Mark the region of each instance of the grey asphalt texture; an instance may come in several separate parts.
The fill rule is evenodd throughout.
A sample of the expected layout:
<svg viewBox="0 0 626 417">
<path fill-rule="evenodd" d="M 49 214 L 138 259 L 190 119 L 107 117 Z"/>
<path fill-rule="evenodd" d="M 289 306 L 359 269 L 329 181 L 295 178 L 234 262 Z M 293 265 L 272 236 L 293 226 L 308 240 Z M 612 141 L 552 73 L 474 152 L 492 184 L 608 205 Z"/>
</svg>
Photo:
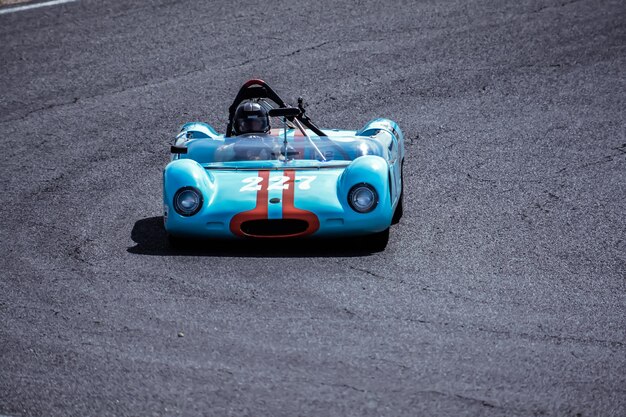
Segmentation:
<svg viewBox="0 0 626 417">
<path fill-rule="evenodd" d="M 3 149 L 0 170 L 0 416 L 625 416 L 626 404 L 626 4 L 622 1 L 367 1 L 349 2 L 107 1 L 83 1 L 0 16 L 0 137 Z M 406 134 L 405 213 L 384 251 L 372 252 L 355 240 L 244 244 L 210 241 L 179 250 L 168 247 L 162 225 L 161 180 L 171 140 L 183 122 L 201 119 L 224 131 L 228 107 L 244 80 L 262 77 L 292 104 L 300 94 L 308 104 L 308 114 L 323 128 L 358 129 L 375 116 L 396 119 Z"/>
</svg>

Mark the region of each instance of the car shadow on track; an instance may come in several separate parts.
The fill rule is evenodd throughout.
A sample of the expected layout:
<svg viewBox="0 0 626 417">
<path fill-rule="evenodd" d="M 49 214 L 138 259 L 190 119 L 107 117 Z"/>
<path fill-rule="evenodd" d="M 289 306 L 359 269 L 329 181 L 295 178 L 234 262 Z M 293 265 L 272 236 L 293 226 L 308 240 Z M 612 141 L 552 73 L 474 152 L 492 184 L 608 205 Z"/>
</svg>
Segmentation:
<svg viewBox="0 0 626 417">
<path fill-rule="evenodd" d="M 320 239 L 259 240 L 217 240 L 213 239 L 199 240 L 191 240 L 182 247 L 172 247 L 168 241 L 166 233 L 163 227 L 163 218 L 159 216 L 137 220 L 131 232 L 131 238 L 137 245 L 127 249 L 128 253 L 143 255 L 166 256 L 213 256 L 236 257 L 346 257 L 367 256 L 382 250 L 382 248 L 373 248 L 366 244 L 367 240 L 360 238 Z"/>
</svg>

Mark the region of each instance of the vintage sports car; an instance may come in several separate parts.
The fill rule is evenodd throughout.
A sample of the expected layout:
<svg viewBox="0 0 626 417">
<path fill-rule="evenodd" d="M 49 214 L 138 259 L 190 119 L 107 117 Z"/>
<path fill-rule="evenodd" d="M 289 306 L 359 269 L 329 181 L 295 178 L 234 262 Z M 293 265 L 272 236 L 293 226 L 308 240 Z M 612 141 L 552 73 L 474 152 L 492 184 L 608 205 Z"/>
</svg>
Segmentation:
<svg viewBox="0 0 626 417">
<path fill-rule="evenodd" d="M 387 119 L 374 119 L 359 130 L 320 129 L 306 116 L 302 98 L 298 99 L 298 107 L 289 107 L 263 80 L 250 80 L 243 85 L 229 109 L 229 119 L 225 134 L 220 134 L 208 124 L 199 122 L 185 123 L 171 148 L 172 158 L 164 170 L 163 185 L 164 225 L 172 243 L 179 243 L 187 237 L 271 239 L 310 237 L 332 237 L 366 235 L 369 242 L 386 245 L 391 224 L 398 221 L 402 214 L 402 167 L 404 159 L 403 134 L 396 123 Z"/>
</svg>

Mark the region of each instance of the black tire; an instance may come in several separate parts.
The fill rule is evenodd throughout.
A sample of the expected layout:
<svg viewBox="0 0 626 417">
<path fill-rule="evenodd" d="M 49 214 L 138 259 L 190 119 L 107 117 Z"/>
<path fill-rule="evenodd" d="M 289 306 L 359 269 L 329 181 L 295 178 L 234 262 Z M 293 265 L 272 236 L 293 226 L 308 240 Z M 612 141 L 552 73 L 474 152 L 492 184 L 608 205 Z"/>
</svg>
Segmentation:
<svg viewBox="0 0 626 417">
<path fill-rule="evenodd" d="M 403 215 L 403 192 L 402 190 L 399 199 L 399 201 L 395 210 L 394 213 L 392 220 L 392 224 L 398 224 Z"/>
<path fill-rule="evenodd" d="M 177 249 L 184 249 L 189 246 L 188 245 L 188 241 L 182 237 L 168 233 L 167 236 L 168 243 L 170 248 Z"/>
<path fill-rule="evenodd" d="M 403 173 L 403 169 L 404 161 L 402 161 L 401 166 L 401 190 L 398 203 L 394 212 L 394 214 L 392 220 L 392 224 L 398 224 L 403 215 L 403 197 L 404 193 L 403 192 L 404 186 Z"/>
<path fill-rule="evenodd" d="M 364 242 L 367 249 L 373 252 L 378 252 L 383 251 L 386 247 L 388 243 L 389 237 L 389 227 L 383 231 L 364 237 Z"/>
</svg>

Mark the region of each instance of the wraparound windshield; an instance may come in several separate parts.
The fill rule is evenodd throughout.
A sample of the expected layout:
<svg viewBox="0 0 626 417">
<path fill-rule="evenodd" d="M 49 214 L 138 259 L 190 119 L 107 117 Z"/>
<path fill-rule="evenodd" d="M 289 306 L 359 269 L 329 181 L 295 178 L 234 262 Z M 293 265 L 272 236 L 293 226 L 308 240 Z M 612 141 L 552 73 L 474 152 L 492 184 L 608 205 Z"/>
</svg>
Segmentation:
<svg viewBox="0 0 626 417">
<path fill-rule="evenodd" d="M 351 136 L 341 137 L 322 137 L 318 136 L 304 137 L 290 137 L 286 147 L 283 137 L 266 134 L 250 134 L 227 138 L 223 142 L 205 139 L 194 140 L 188 144 L 188 154 L 180 157 L 190 158 L 202 163 L 217 166 L 224 164 L 230 166 L 232 162 L 241 162 L 246 161 L 294 163 L 300 166 L 305 165 L 307 161 L 316 166 L 320 164 L 342 161 L 351 161 L 361 156 L 368 155 L 384 156 L 385 149 L 379 142 L 371 139 Z"/>
</svg>

